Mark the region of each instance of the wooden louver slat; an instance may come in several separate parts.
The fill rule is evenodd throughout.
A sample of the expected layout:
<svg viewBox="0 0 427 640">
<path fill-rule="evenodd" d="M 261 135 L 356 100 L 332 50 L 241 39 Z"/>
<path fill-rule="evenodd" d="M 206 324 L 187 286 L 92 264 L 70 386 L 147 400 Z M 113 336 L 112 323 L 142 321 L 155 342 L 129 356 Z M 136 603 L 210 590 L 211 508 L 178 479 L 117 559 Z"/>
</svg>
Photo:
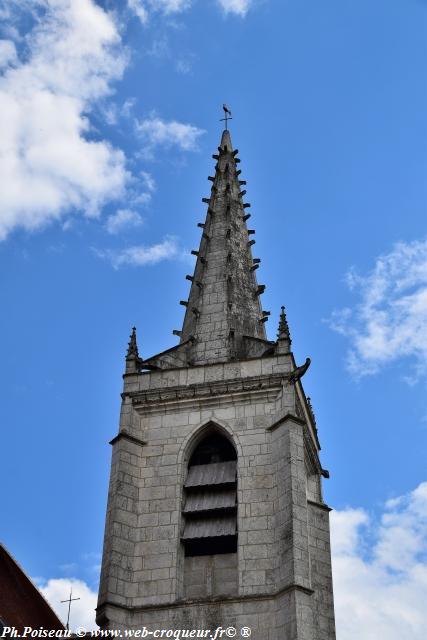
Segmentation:
<svg viewBox="0 0 427 640">
<path fill-rule="evenodd" d="M 185 488 L 210 485 L 227 484 L 236 482 L 236 461 L 226 461 L 228 462 L 223 462 L 200 465 L 196 465 L 189 468 L 188 475 L 185 484 Z"/>
</svg>

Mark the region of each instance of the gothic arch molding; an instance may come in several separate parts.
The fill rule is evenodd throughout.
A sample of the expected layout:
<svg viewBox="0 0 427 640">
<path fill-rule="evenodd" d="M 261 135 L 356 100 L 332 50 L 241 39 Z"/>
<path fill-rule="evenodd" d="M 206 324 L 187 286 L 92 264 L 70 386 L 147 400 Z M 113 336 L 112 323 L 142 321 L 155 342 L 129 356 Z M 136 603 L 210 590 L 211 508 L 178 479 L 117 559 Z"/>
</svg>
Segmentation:
<svg viewBox="0 0 427 640">
<path fill-rule="evenodd" d="M 233 433 L 229 426 L 214 418 L 210 418 L 194 427 L 193 431 L 189 433 L 183 442 L 179 452 L 177 461 L 180 468 L 182 478 L 186 473 L 186 468 L 193 452 L 202 440 L 211 433 L 217 433 L 228 439 L 236 451 L 237 459 L 242 456 L 242 448 L 237 435 Z"/>
</svg>

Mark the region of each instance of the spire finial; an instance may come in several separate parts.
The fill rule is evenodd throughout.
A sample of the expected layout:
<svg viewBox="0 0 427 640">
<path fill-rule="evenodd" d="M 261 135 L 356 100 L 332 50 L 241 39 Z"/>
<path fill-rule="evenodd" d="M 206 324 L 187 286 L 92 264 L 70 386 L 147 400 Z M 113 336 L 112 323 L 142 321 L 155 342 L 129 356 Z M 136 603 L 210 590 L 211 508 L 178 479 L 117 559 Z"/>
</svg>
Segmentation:
<svg viewBox="0 0 427 640">
<path fill-rule="evenodd" d="M 225 123 L 225 130 L 228 130 L 228 120 L 233 118 L 232 117 L 231 111 L 229 108 L 226 104 L 223 104 L 224 118 L 220 119 L 220 121 L 224 121 Z"/>
</svg>

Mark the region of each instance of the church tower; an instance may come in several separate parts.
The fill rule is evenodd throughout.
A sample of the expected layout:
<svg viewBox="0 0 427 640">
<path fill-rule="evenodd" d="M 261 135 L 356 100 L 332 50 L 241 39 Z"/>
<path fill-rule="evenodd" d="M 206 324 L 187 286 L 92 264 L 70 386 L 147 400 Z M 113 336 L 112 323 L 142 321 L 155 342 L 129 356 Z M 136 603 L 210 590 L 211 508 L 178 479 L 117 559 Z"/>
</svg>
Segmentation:
<svg viewBox="0 0 427 640">
<path fill-rule="evenodd" d="M 232 637 L 229 627 L 236 628 L 236 637 L 247 637 L 250 628 L 252 640 L 335 640 L 329 532 L 329 508 L 322 499 L 321 477 L 328 477 L 319 460 L 320 446 L 312 407 L 303 390 L 302 379 L 311 361 L 297 367 L 291 348 L 291 337 L 283 306 L 276 341 L 267 340 L 265 323 L 270 313 L 262 310 L 260 297 L 266 287 L 257 283 L 256 273 L 260 260 L 252 256 L 254 230 L 247 227 L 250 205 L 244 202 L 246 181 L 241 180 L 237 148 L 233 150 L 229 130 L 224 130 L 217 153 L 210 197 L 202 199 L 208 207 L 205 222 L 201 224 L 201 239 L 193 275 L 186 275 L 191 284 L 188 300 L 182 301 L 185 315 L 178 345 L 145 359 L 139 354 L 134 328 L 127 352 L 119 432 L 114 438 L 97 620 L 102 629 L 170 630 L 169 637 L 177 630 L 210 630 L 213 637 Z M 210 637 L 199 634 L 179 637 Z"/>
</svg>

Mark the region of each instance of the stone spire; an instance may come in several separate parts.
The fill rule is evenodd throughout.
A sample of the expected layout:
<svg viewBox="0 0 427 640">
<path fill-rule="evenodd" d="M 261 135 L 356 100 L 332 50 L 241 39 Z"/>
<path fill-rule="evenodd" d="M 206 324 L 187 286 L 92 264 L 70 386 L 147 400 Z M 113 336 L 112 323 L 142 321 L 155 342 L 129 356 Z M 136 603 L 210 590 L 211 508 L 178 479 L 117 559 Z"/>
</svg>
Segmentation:
<svg viewBox="0 0 427 640">
<path fill-rule="evenodd" d="M 289 353 L 290 351 L 292 341 L 290 335 L 289 326 L 288 324 L 284 306 L 282 306 L 281 311 L 278 330 L 277 339 L 277 351 L 280 353 Z"/>
<path fill-rule="evenodd" d="M 240 180 L 238 150 L 233 149 L 229 130 L 223 130 L 218 153 L 212 156 L 216 160 L 215 175 L 208 177 L 212 184 L 210 197 L 202 199 L 208 206 L 205 222 L 198 225 L 203 229 L 199 249 L 192 252 L 197 258 L 193 275 L 188 275 L 187 279 L 192 281 L 188 301 L 180 301 L 186 308 L 182 331 L 177 333 L 181 336 L 181 344 L 191 342 L 191 347 L 188 351 L 189 364 L 211 363 L 258 355 L 255 351 L 264 350 L 268 345 L 264 324 L 269 314 L 262 311 L 260 296 L 265 289 L 265 285 L 258 285 L 255 273 L 260 261 L 253 258 L 251 248 L 256 242 L 253 238 L 254 230 L 247 227 L 249 205 L 243 201 L 246 191 L 243 187 L 247 182 Z"/>
<path fill-rule="evenodd" d="M 139 371 L 141 359 L 140 360 L 138 349 L 136 334 L 136 327 L 133 327 L 128 346 L 126 357 L 126 373 L 135 373 Z"/>
</svg>

